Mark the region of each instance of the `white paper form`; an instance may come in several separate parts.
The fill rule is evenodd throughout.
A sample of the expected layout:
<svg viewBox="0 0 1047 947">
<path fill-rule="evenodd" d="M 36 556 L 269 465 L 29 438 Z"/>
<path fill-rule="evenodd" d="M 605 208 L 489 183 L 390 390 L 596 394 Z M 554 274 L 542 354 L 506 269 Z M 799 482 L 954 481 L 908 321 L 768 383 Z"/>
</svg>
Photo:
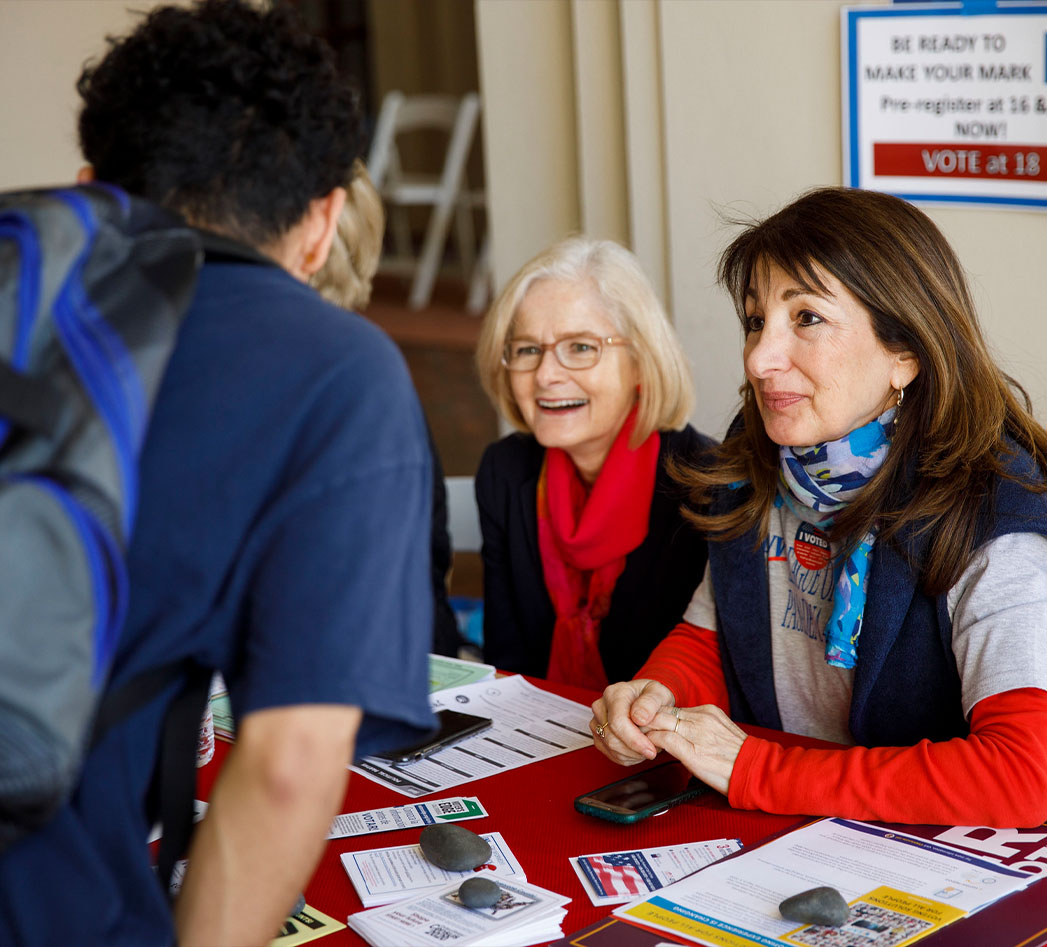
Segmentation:
<svg viewBox="0 0 1047 947">
<path fill-rule="evenodd" d="M 501 899 L 492 908 L 478 909 L 465 908 L 456 898 L 459 881 L 428 894 L 350 915 L 347 923 L 371 944 L 410 947 L 417 945 L 485 945 L 508 944 L 517 946 L 547 942 L 560 936 L 560 925 L 566 913 L 562 907 L 571 899 L 521 881 L 499 879 L 503 891 Z"/>
<path fill-rule="evenodd" d="M 352 766 L 353 770 L 406 796 L 417 797 L 592 745 L 592 735 L 588 726 L 592 711 L 589 707 L 545 691 L 531 684 L 518 674 L 502 678 L 435 692 L 429 696 L 432 709 L 455 709 L 492 719 L 492 727 L 477 735 L 415 763 L 397 765 L 376 757 L 365 757 Z"/>
<path fill-rule="evenodd" d="M 720 839 L 634 850 L 629 850 L 570 857 L 570 861 L 593 905 L 621 904 L 679 881 L 707 865 L 741 849 L 739 839 Z"/>
<path fill-rule="evenodd" d="M 787 897 L 824 884 L 836 888 L 852 908 L 847 924 L 833 931 L 833 945 L 876 943 L 877 947 L 901 947 L 1036 880 L 1034 876 L 1010 869 L 950 846 L 865 823 L 825 818 L 730 859 L 715 863 L 676 884 L 616 910 L 615 914 L 701 943 L 726 947 L 785 944 L 816 945 L 825 943 L 824 928 L 787 922 L 778 912 L 778 904 Z"/>
<path fill-rule="evenodd" d="M 486 817 L 488 814 L 477 797 L 464 797 L 460 796 L 421 803 L 341 814 L 335 817 L 327 839 L 342 838 L 412 828 L 423 828 L 427 825 L 445 822 L 454 822 Z"/>
<path fill-rule="evenodd" d="M 478 873 L 485 877 L 500 881 L 503 876 L 526 880 L 525 873 L 499 832 L 482 834 L 491 847 L 491 856 L 486 864 L 474 870 L 458 871 L 446 870 L 435 865 L 426 858 L 417 844 L 341 854 L 341 861 L 365 908 L 386 904 L 441 887 L 456 879 L 460 882 Z"/>
</svg>

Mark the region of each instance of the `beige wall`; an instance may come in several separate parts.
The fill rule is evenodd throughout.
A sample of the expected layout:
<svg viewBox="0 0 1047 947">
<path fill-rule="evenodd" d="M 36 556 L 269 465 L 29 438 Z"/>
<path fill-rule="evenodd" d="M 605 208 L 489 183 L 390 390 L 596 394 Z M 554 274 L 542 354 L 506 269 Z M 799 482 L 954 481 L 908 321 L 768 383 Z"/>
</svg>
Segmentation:
<svg viewBox="0 0 1047 947">
<path fill-rule="evenodd" d="M 0 189 L 70 183 L 82 163 L 76 139 L 76 117 L 79 105 L 74 84 L 85 60 L 105 53 L 105 35 L 123 33 L 137 21 L 131 10 L 147 9 L 155 0 L 0 0 L 0 89 L 0 126 L 3 130 L 3 146 L 0 150 Z"/>
<path fill-rule="evenodd" d="M 655 7 L 643 0 L 620 5 L 614 0 L 477 0 L 477 20 L 481 91 L 485 99 L 484 124 L 495 283 L 500 286 L 532 255 L 566 234 L 579 231 L 631 245 L 647 266 L 659 291 L 666 289 L 663 269 L 665 228 L 661 162 L 661 114 Z"/>
<path fill-rule="evenodd" d="M 626 135 L 604 135 L 605 146 L 625 149 L 619 160 L 604 159 L 603 196 L 613 189 L 627 196 L 628 239 L 663 293 L 694 366 L 698 396 L 694 422 L 709 433 L 722 434 L 735 407 L 741 375 L 739 330 L 729 303 L 714 281 L 717 256 L 732 234 L 722 215 L 764 215 L 811 186 L 842 183 L 839 38 L 840 2 L 826 0 L 476 0 L 483 90 L 487 115 L 489 198 L 494 234 L 496 282 L 501 283 L 538 247 L 559 237 L 564 226 L 590 220 L 579 204 L 592 186 L 579 162 L 591 116 L 574 114 L 577 108 L 597 110 L 606 126 L 608 109 L 622 109 Z M 927 208 L 968 267 L 987 336 L 1004 367 L 1030 391 L 1039 418 L 1047 418 L 1047 264 L 1047 216 L 1027 210 Z M 616 44 L 624 66 L 620 82 L 591 85 L 582 96 L 574 88 L 578 62 L 609 58 L 607 44 Z M 608 10 L 616 10 L 622 28 L 576 34 L 581 20 L 605 23 Z M 540 62 L 546 81 L 532 82 L 527 68 L 537 71 Z M 578 48 L 591 41 L 606 45 L 597 51 Z M 537 177 L 545 177 L 545 188 L 533 190 Z M 513 82 L 504 70 L 518 69 Z"/>
<path fill-rule="evenodd" d="M 562 0 L 494 0 L 478 0 L 476 11 L 481 93 L 484 100 L 483 129 L 494 284 L 500 288 L 522 263 L 553 241 L 580 228 L 581 220 L 573 81 L 571 7 Z"/>
</svg>

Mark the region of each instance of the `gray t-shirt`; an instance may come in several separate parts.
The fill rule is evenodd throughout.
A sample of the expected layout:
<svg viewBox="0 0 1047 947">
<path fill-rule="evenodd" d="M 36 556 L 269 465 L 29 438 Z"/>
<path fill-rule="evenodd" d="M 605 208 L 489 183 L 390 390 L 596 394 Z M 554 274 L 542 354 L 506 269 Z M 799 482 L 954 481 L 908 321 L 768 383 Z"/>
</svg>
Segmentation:
<svg viewBox="0 0 1047 947">
<path fill-rule="evenodd" d="M 772 656 L 778 707 L 784 730 L 847 744 L 855 743 L 848 726 L 854 671 L 826 664 L 824 630 L 831 614 L 835 586 L 832 561 L 839 551 L 816 526 L 803 521 L 785 506 L 772 510 L 768 540 L 764 544 L 769 584 Z M 983 698 L 1022 687 L 1047 687 L 1047 537 L 1032 533 L 1009 533 L 983 545 L 946 597 L 953 628 L 952 647 L 962 684 L 963 711 L 966 715 Z M 711 577 L 708 568 L 683 618 L 692 625 L 718 629 Z"/>
</svg>

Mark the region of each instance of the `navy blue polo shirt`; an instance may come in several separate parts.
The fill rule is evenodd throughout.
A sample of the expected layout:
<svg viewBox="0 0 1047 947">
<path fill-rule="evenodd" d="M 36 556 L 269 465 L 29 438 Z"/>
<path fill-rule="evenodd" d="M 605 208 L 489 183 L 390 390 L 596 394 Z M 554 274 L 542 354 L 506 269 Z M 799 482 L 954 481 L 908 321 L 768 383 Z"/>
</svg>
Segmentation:
<svg viewBox="0 0 1047 947">
<path fill-rule="evenodd" d="M 312 703 L 356 704 L 365 711 L 357 753 L 412 740 L 430 725 L 427 660 L 432 627 L 429 546 L 432 488 L 431 461 L 423 417 L 402 358 L 393 343 L 373 325 L 328 303 L 277 267 L 235 262 L 207 263 L 160 390 L 142 458 L 139 511 L 128 559 L 132 593 L 128 619 L 113 667 L 114 684 L 150 667 L 191 656 L 224 672 L 237 716 L 265 708 Z M 173 942 L 169 909 L 148 859 L 145 793 L 153 767 L 163 714 L 171 695 L 161 693 L 146 708 L 113 729 L 88 758 L 77 794 L 49 825 L 0 855 L 0 944 L 151 945 Z"/>
</svg>

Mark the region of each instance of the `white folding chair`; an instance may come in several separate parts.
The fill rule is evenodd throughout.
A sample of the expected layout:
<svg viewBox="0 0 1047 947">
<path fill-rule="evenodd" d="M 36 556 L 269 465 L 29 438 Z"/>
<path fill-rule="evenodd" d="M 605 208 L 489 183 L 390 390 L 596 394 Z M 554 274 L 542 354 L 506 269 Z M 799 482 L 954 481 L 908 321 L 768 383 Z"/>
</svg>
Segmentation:
<svg viewBox="0 0 1047 947">
<path fill-rule="evenodd" d="M 456 217 L 456 238 L 466 280 L 475 274 L 476 254 L 472 215 L 473 208 L 483 203 L 483 191 L 470 191 L 465 188 L 465 169 L 478 121 L 480 106 L 479 94 L 469 93 L 461 97 L 442 95 L 406 96 L 397 90 L 386 94 L 381 107 L 367 163 L 370 177 L 385 201 L 395 255 L 383 259 L 382 270 L 412 275 L 409 304 L 414 310 L 428 305 L 442 258 L 452 216 Z M 447 147 L 441 169 L 429 174 L 403 172 L 396 141 L 401 134 L 426 129 L 447 133 Z M 406 208 L 418 205 L 432 207 L 419 255 L 414 257 Z"/>
<path fill-rule="evenodd" d="M 474 488 L 474 478 L 470 476 L 446 476 L 445 480 L 448 520 L 447 524 L 453 550 L 457 552 L 479 553 L 481 549 L 482 539 Z"/>
</svg>

